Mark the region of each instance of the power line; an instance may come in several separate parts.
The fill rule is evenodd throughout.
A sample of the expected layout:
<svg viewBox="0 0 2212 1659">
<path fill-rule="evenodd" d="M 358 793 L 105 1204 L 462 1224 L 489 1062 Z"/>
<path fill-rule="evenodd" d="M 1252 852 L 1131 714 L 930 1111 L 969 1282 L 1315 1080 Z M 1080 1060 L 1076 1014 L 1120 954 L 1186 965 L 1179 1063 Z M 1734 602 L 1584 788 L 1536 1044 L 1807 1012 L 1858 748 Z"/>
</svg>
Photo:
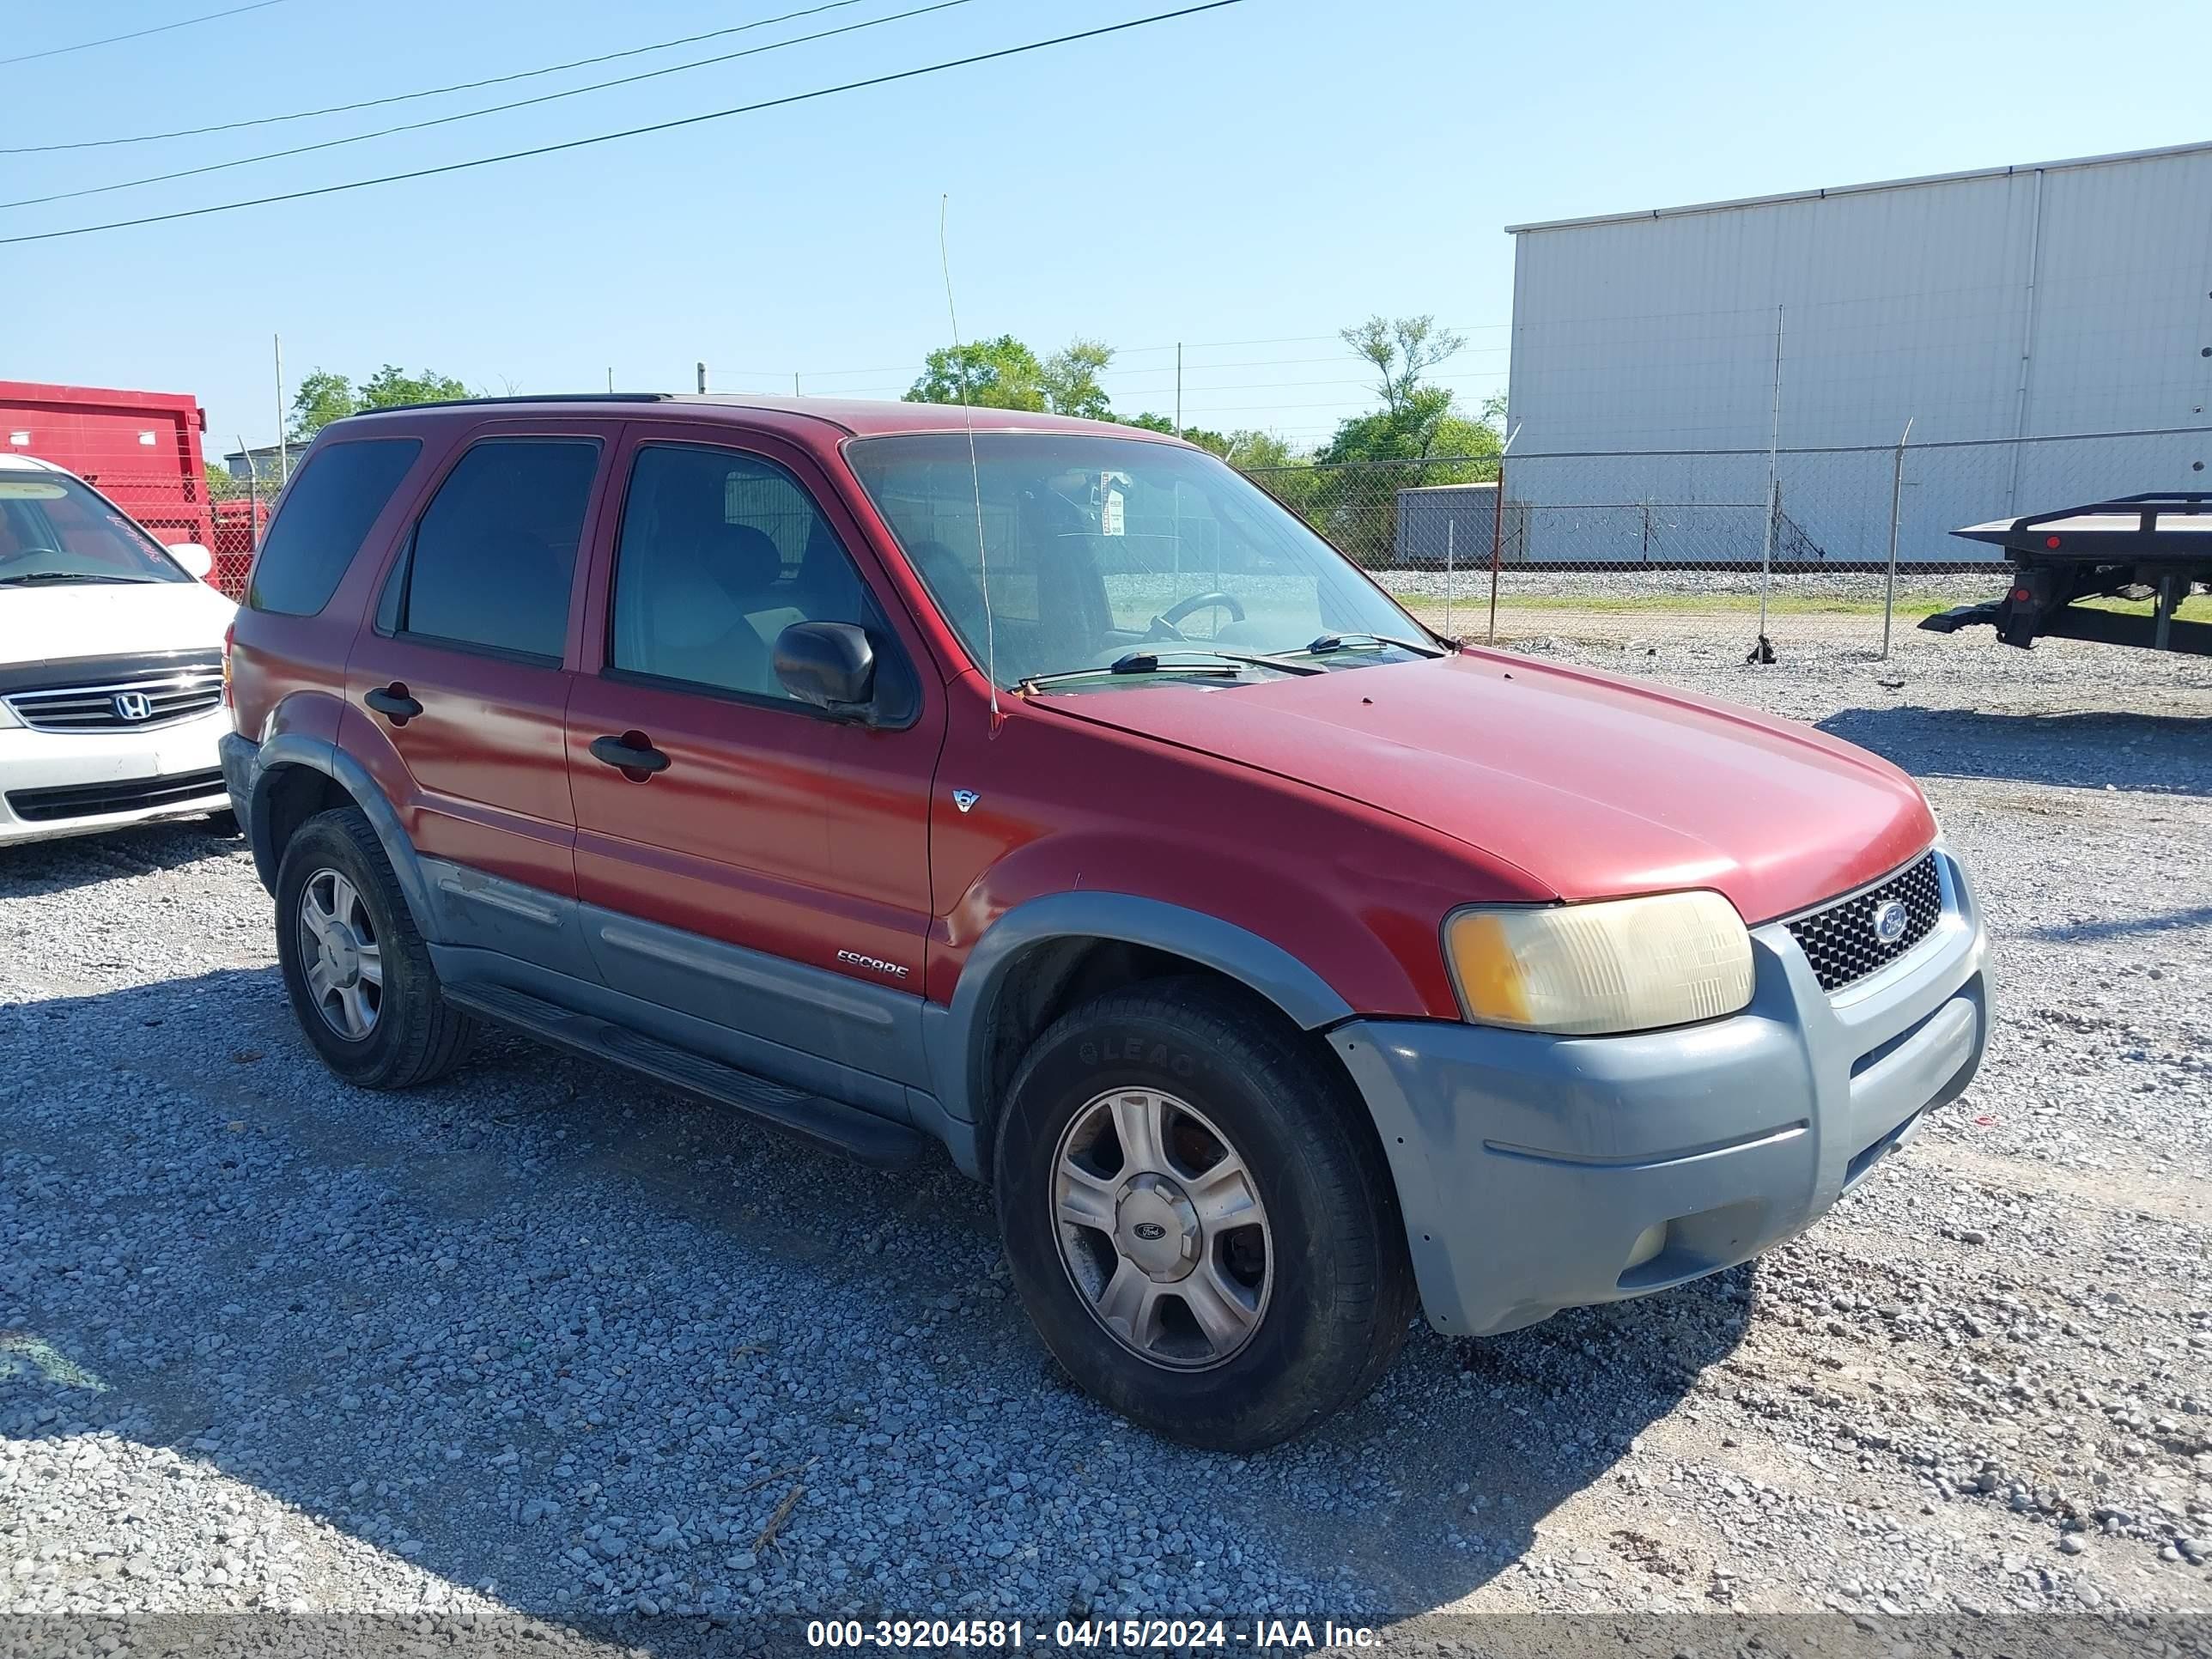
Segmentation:
<svg viewBox="0 0 2212 1659">
<path fill-rule="evenodd" d="M 1243 0 L 1206 0 L 1201 3 L 1109 25 L 731 108 L 525 149 L 337 184 L 135 218 L 0 238 L 0 246 L 47 240 L 177 221 L 455 173 L 665 131 L 887 84 L 1183 18 L 1238 3 Z"/>
<path fill-rule="evenodd" d="M 302 111 L 167 131 L 37 145 L 0 147 L 0 155 L 42 154 L 119 146 L 208 135 L 353 112 L 504 84 L 695 44 L 861 3 L 863 0 L 828 0 L 827 3 L 750 22 L 531 70 L 416 91 Z M 278 3 L 280 0 L 263 0 L 263 3 Z"/>
<path fill-rule="evenodd" d="M 277 159 L 282 159 L 526 107 L 762 54 L 791 46 L 823 40 L 969 3 L 971 0 L 936 0 L 933 4 L 798 37 L 491 106 L 486 106 L 266 153 L 131 179 L 0 203 L 0 210 L 37 205 L 192 177 Z M 858 0 L 838 0 L 838 3 L 856 3 Z"/>
<path fill-rule="evenodd" d="M 285 3 L 285 0 L 253 0 L 254 3 L 131 32 L 1 58 L 0 66 L 16 64 L 143 38 Z"/>
</svg>

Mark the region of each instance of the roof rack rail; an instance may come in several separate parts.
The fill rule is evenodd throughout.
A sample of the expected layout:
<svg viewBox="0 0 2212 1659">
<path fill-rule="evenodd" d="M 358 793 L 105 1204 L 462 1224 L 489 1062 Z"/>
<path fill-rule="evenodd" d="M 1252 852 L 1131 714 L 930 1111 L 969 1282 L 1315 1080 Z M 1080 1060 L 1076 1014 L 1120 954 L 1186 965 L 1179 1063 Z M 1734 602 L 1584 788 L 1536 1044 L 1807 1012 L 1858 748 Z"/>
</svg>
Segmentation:
<svg viewBox="0 0 2212 1659">
<path fill-rule="evenodd" d="M 356 415 L 375 415 L 419 410 L 512 404 L 663 402 L 673 400 L 677 394 L 662 392 L 584 392 L 564 393 L 520 394 L 432 400 L 384 406 L 356 411 Z"/>
</svg>

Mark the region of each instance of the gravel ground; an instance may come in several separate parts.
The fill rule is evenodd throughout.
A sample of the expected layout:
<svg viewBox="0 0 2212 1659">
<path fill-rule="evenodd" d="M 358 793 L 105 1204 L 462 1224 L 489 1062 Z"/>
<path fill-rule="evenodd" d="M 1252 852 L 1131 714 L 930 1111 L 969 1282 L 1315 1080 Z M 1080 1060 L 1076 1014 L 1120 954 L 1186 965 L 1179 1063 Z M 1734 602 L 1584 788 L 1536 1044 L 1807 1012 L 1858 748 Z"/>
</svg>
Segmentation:
<svg viewBox="0 0 2212 1659">
<path fill-rule="evenodd" d="M 445 1084 L 401 1097 L 350 1091 L 325 1073 L 295 1031 L 272 962 L 267 902 L 237 841 L 190 825 L 0 853 L 0 1612 L 522 1613 L 567 1641 L 608 1614 L 666 1632 L 781 1611 L 1292 1613 L 1382 1621 L 1443 1610 L 1996 1614 L 2204 1608 L 2212 1585 L 2212 679 L 2203 663 L 2057 642 L 2022 655 L 1979 635 L 1915 635 L 1889 664 L 1854 648 L 1789 649 L 1773 668 L 1747 669 L 1731 629 L 1654 638 L 1539 637 L 1532 648 L 1763 703 L 1880 750 L 1922 775 L 1948 834 L 1977 872 L 1995 931 L 2000 1016 L 1982 1079 L 1883 1174 L 1801 1239 L 1752 1266 L 1662 1296 L 1464 1345 L 1419 1329 L 1376 1395 L 1299 1443 L 1250 1459 L 1189 1453 L 1127 1428 L 1057 1376 L 1010 1297 L 985 1197 L 944 1164 L 897 1177 L 853 1167 L 595 1066 L 498 1040 Z"/>
</svg>

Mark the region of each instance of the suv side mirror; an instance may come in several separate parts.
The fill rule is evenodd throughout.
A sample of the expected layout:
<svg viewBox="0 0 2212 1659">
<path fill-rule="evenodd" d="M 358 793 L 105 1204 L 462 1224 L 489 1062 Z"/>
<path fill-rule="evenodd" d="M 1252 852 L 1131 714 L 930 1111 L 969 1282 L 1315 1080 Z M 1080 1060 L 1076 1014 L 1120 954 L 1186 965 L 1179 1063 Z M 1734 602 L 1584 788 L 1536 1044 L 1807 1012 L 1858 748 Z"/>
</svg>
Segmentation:
<svg viewBox="0 0 2212 1659">
<path fill-rule="evenodd" d="M 876 665 L 872 647 L 861 626 L 846 623 L 803 622 L 789 625 L 776 637 L 772 660 L 779 683 L 797 699 L 844 716 L 865 719 L 872 713 Z"/>
<path fill-rule="evenodd" d="M 168 545 L 166 550 L 171 558 L 193 577 L 204 580 L 209 577 L 214 567 L 213 554 L 205 545 L 193 541 Z"/>
</svg>

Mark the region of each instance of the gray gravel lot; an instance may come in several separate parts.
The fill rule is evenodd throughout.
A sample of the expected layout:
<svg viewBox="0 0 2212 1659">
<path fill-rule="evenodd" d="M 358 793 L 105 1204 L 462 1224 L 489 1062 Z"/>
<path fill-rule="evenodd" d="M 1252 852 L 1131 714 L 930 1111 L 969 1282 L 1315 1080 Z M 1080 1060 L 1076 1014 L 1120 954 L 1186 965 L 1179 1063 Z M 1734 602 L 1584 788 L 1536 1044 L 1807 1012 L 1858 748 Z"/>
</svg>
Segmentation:
<svg viewBox="0 0 2212 1659">
<path fill-rule="evenodd" d="M 497 1040 L 445 1084 L 402 1097 L 351 1091 L 326 1075 L 295 1031 L 274 969 L 266 902 L 239 842 L 190 825 L 0 853 L 0 1612 L 517 1609 L 565 1630 L 615 1613 L 666 1626 L 770 1612 L 1292 1612 L 1388 1620 L 1437 1610 L 2006 1612 L 2203 1608 L 2212 1586 L 2212 673 L 2203 663 L 2057 642 L 2022 655 L 1978 635 L 1917 636 L 1887 665 L 1856 648 L 1791 649 L 1774 668 L 1744 668 L 1740 641 L 1672 623 L 1652 637 L 1562 632 L 1530 648 L 1762 703 L 1882 751 L 1917 772 L 1979 884 L 1996 933 L 2000 1017 L 1982 1080 L 1883 1174 L 1805 1237 L 1754 1265 L 1672 1293 L 1467 1345 L 1420 1329 L 1374 1397 L 1298 1444 L 1249 1459 L 1188 1452 L 1130 1430 L 1058 1377 L 1011 1298 L 985 1196 L 942 1164 L 897 1177 L 855 1168 L 592 1065 Z"/>
</svg>

